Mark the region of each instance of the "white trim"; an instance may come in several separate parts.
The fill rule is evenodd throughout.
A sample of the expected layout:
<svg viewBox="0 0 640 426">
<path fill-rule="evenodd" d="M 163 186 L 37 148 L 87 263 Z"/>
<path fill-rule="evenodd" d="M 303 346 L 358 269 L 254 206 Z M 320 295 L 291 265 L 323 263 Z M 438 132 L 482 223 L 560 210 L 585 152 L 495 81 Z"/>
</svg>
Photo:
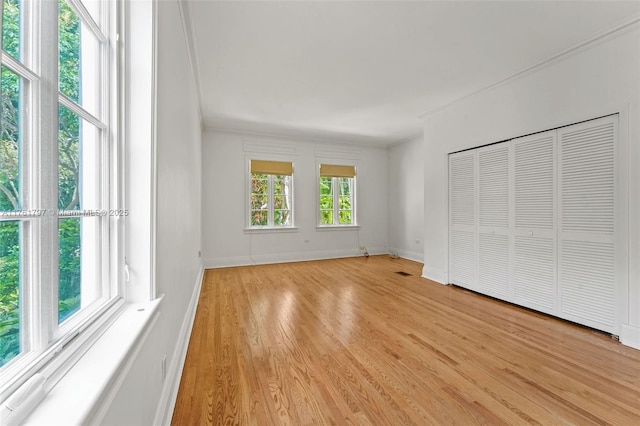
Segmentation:
<svg viewBox="0 0 640 426">
<path fill-rule="evenodd" d="M 448 278 L 446 272 L 440 271 L 433 268 L 425 265 L 422 271 L 422 277 L 426 279 L 430 280 L 439 284 L 446 285 L 448 284 Z"/>
<path fill-rule="evenodd" d="M 627 324 L 622 324 L 619 339 L 622 344 L 640 350 L 640 327 L 638 326 Z"/>
<path fill-rule="evenodd" d="M 315 176 L 316 229 L 318 231 L 343 229 L 341 230 L 359 230 L 358 219 L 358 182 L 359 158 L 351 158 L 339 159 L 327 157 L 322 157 L 316 156 Z M 332 177 L 333 195 L 333 219 L 334 223 L 330 225 L 321 225 L 320 197 L 320 166 L 323 164 L 335 164 L 339 160 L 338 164 L 346 166 L 354 166 L 356 169 L 356 176 L 353 177 L 352 192 L 351 196 L 352 202 L 352 223 L 343 225 L 337 224 L 339 216 L 339 187 L 336 183 L 336 177 Z M 353 153 L 356 151 L 349 151 Z M 334 152 L 340 152 L 339 150 Z"/>
<path fill-rule="evenodd" d="M 151 97 L 150 101 L 151 105 L 150 152 L 150 224 L 150 264 L 149 275 L 150 279 L 149 292 L 149 300 L 155 299 L 157 294 L 156 266 L 157 228 L 157 189 L 158 185 L 157 158 L 157 142 L 158 90 L 157 80 L 158 66 L 158 6 L 156 2 L 152 2 L 151 6 L 152 20 L 152 50 L 151 57 L 152 61 L 151 80 Z"/>
<path fill-rule="evenodd" d="M 421 131 L 421 132 L 413 134 L 413 135 L 396 141 L 387 146 L 389 147 L 387 148 L 391 148 L 407 142 L 409 142 L 418 139 L 422 141 L 424 138 L 424 131 Z"/>
<path fill-rule="evenodd" d="M 337 159 L 342 161 L 347 160 L 359 160 L 361 156 L 361 150 L 348 147 L 336 146 L 332 145 L 328 146 L 324 145 L 315 145 L 315 156 L 318 158 Z"/>
<path fill-rule="evenodd" d="M 1 61 L 2 65 L 6 67 L 19 76 L 28 80 L 31 82 L 36 82 L 40 81 L 40 77 L 37 73 L 33 71 L 21 62 L 15 59 L 10 55 L 3 51 L 0 52 Z"/>
<path fill-rule="evenodd" d="M 399 257 L 410 260 L 420 263 L 424 263 L 424 252 L 418 252 L 407 250 L 397 248 L 389 247 L 389 253 L 397 255 Z"/>
<path fill-rule="evenodd" d="M 78 116 L 79 118 L 84 120 L 93 125 L 97 128 L 101 130 L 107 129 L 107 124 L 106 124 L 88 111 L 81 105 L 72 100 L 63 93 L 58 93 L 58 103 L 62 105 Z"/>
<path fill-rule="evenodd" d="M 192 23 L 191 5 L 189 1 L 183 0 L 177 0 L 178 4 L 183 31 L 187 47 L 187 54 L 189 59 L 188 64 L 192 74 L 198 107 L 198 115 L 201 131 L 204 131 L 205 127 L 203 116 L 203 105 L 202 100 L 199 68 L 199 58 L 197 54 L 197 44 L 195 34 Z"/>
<path fill-rule="evenodd" d="M 170 425 L 178 393 L 180 382 L 195 318 L 203 280 L 204 278 L 204 269 L 201 265 L 190 301 L 186 311 L 171 361 L 161 393 L 155 415 L 154 425 Z"/>
<path fill-rule="evenodd" d="M 360 230 L 361 227 L 358 225 L 317 225 L 316 227 L 316 231 L 322 231 L 320 232 L 329 231 L 356 231 Z"/>
<path fill-rule="evenodd" d="M 359 147 L 364 147 L 368 149 L 374 149 L 387 150 L 388 146 L 393 142 L 389 141 L 387 145 L 377 146 L 371 146 L 370 140 L 361 142 L 345 141 L 338 138 L 334 139 L 326 139 L 303 137 L 288 136 L 280 134 L 262 133 L 237 130 L 231 130 L 209 127 L 205 127 L 203 133 L 214 133 L 231 135 L 236 136 L 251 137 L 264 138 L 288 141 L 328 144 L 344 147 L 350 146 Z"/>
<path fill-rule="evenodd" d="M 99 424 L 113 401 L 136 359 L 137 355 L 144 346 L 149 335 L 160 314 L 159 309 L 161 298 L 150 302 L 129 304 L 126 309 L 91 348 L 85 353 L 75 365 L 51 390 L 42 402 L 27 418 L 24 424 L 38 425 Z M 68 395 L 76 395 L 70 399 Z"/>
<path fill-rule="evenodd" d="M 509 76 L 470 93 L 448 103 L 418 115 L 417 117 L 421 119 L 428 119 L 445 111 L 455 105 L 484 92 L 509 83 L 527 74 L 537 71 L 564 59 L 582 50 L 587 49 L 606 38 L 624 30 L 640 22 L 640 15 L 637 14 L 632 17 L 625 20 L 619 23 L 614 27 L 599 33 L 594 36 L 576 44 L 543 60 L 514 73 Z"/>
<path fill-rule="evenodd" d="M 243 151 L 247 153 L 256 154 L 268 154 L 271 156 L 293 156 L 297 156 L 297 146 L 291 142 L 275 141 L 253 140 L 243 140 Z"/>
<path fill-rule="evenodd" d="M 66 0 L 71 8 L 76 14 L 80 20 L 82 24 L 88 27 L 93 36 L 101 43 L 105 43 L 108 41 L 108 37 L 104 33 L 108 34 L 108 31 L 103 31 L 93 17 L 87 10 L 81 1 L 75 0 Z"/>
<path fill-rule="evenodd" d="M 204 264 L 205 268 L 210 269 L 240 266 L 252 266 L 260 264 L 267 264 L 296 262 L 342 258 L 353 257 L 363 257 L 362 252 L 358 249 L 344 249 L 340 250 L 328 250 L 292 253 L 265 254 L 249 256 L 220 257 L 204 259 Z M 368 251 L 370 255 L 378 255 L 387 254 L 387 249 L 384 247 L 368 247 Z"/>
<path fill-rule="evenodd" d="M 297 231 L 295 216 L 295 164 L 294 157 L 290 158 L 285 155 L 273 155 L 261 154 L 257 155 L 247 154 L 245 157 L 245 190 L 244 203 L 245 207 L 244 214 L 244 220 L 245 224 L 244 229 L 245 233 L 267 233 L 279 230 L 279 232 L 293 232 Z M 252 184 L 251 161 L 253 160 L 291 161 L 293 169 L 290 181 L 290 198 L 291 206 L 290 210 L 291 218 L 290 225 L 277 226 L 272 224 L 275 220 L 274 207 L 274 190 L 273 175 L 268 175 L 268 195 L 269 199 L 268 206 L 268 221 L 269 225 L 252 227 L 251 222 L 251 202 Z"/>
<path fill-rule="evenodd" d="M 83 260 L 83 270 L 94 271 L 93 276 L 86 280 L 83 273 L 81 309 L 63 322 L 58 323 L 58 217 L 63 217 L 57 208 L 58 120 L 59 105 L 66 107 L 79 118 L 99 129 L 94 149 L 102 164 L 91 174 L 100 189 L 96 191 L 96 207 L 100 209 L 111 207 L 108 197 L 112 189 L 109 177 L 113 163 L 107 151 L 107 139 L 115 128 L 110 127 L 60 92 L 58 86 L 58 5 L 54 2 L 24 2 L 22 12 L 24 27 L 24 63 L 19 63 L 3 52 L 2 57 L 3 65 L 18 65 L 16 70 L 7 67 L 23 80 L 22 93 L 24 103 L 21 108 L 28 112 L 22 127 L 22 142 L 24 171 L 21 182 L 24 207 L 31 210 L 48 211 L 48 216 L 26 221 L 20 243 L 21 250 L 29 254 L 26 261 L 22 261 L 21 316 L 20 332 L 22 341 L 22 352 L 3 368 L 0 377 L 0 400 L 6 399 L 35 374 L 45 378 L 42 391 L 49 392 L 59 382 L 120 314 L 123 303 L 109 277 L 111 255 L 108 234 L 112 230 L 107 218 L 98 220 L 92 235 L 85 233 L 82 238 L 83 259 L 96 259 L 97 266 L 92 261 L 88 268 Z M 108 116 L 116 94 L 111 86 L 117 79 L 109 72 L 116 63 L 111 61 L 109 42 L 115 38 L 114 25 L 118 20 L 113 14 L 117 6 L 107 9 L 108 2 L 99 2 L 104 12 L 100 20 L 108 36 L 95 34 L 100 41 L 95 48 L 99 58 L 94 65 L 97 90 L 95 94 L 104 116 Z M 88 30 L 97 30 L 97 25 L 78 1 L 70 1 L 69 5 Z M 86 237 L 93 252 L 84 258 Z M 101 287 L 103 297 L 86 290 L 96 290 Z M 102 252 L 99 261 L 92 249 Z M 80 163 L 89 167 L 81 156 Z"/>
<path fill-rule="evenodd" d="M 250 234 L 254 234 L 254 233 L 258 234 L 279 233 L 294 232 L 298 232 L 299 228 L 292 226 L 280 226 L 282 227 L 274 226 L 263 226 L 265 227 L 260 227 L 244 228 L 244 233 Z"/>
</svg>

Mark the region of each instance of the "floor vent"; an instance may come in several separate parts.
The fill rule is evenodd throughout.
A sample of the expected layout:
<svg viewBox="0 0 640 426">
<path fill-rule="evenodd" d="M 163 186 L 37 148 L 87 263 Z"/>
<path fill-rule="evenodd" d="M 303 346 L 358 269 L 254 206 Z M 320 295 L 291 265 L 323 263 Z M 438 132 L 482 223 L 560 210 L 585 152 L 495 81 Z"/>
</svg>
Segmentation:
<svg viewBox="0 0 640 426">
<path fill-rule="evenodd" d="M 411 274 L 403 271 L 399 271 L 395 273 L 404 277 L 409 276 L 411 276 Z"/>
</svg>

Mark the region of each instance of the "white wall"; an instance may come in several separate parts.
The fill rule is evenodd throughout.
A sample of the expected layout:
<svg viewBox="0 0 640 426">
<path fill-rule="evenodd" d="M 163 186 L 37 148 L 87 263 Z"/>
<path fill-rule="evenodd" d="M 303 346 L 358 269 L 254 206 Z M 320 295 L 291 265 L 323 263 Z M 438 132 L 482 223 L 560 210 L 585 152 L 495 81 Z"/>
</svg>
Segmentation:
<svg viewBox="0 0 640 426">
<path fill-rule="evenodd" d="M 359 245 L 365 245 L 371 254 L 386 253 L 387 235 L 387 151 L 382 149 L 279 140 L 214 132 L 206 132 L 203 138 L 203 259 L 206 267 L 215 267 L 305 260 L 360 255 Z M 296 232 L 260 233 L 245 233 L 246 211 L 247 162 L 250 158 L 294 161 L 294 209 Z M 335 164 L 351 162 L 357 165 L 357 219 L 360 230 L 317 230 L 317 162 L 319 158 Z"/>
<path fill-rule="evenodd" d="M 155 242 L 146 240 L 146 250 L 153 254 L 149 244 L 155 244 L 155 296 L 164 295 L 160 307 L 160 315 L 139 353 L 134 355 L 133 363 L 103 419 L 103 424 L 155 424 L 157 410 L 162 413 L 168 404 L 181 367 L 181 356 L 188 342 L 188 326 L 194 297 L 199 289 L 202 265 L 198 253 L 201 247 L 201 128 L 194 85 L 177 0 L 157 1 L 157 54 L 156 63 L 157 101 L 155 136 L 156 195 Z M 154 145 L 151 139 L 130 140 L 131 144 Z M 166 355 L 167 379 L 162 383 L 162 359 Z M 140 158 L 138 165 L 147 169 L 149 161 L 154 161 L 148 158 Z M 132 87 L 132 97 L 136 96 L 136 87 Z M 151 123 L 145 121 L 143 124 L 151 127 Z M 130 168 L 135 171 L 136 162 Z"/>
<path fill-rule="evenodd" d="M 424 276 L 446 284 L 448 271 L 447 154 L 457 150 L 482 145 L 613 113 L 620 113 L 620 147 L 631 165 L 623 173 L 621 181 L 622 199 L 628 199 L 628 211 L 624 205 L 617 223 L 624 228 L 628 215 L 629 251 L 629 287 L 620 310 L 623 317 L 621 339 L 624 343 L 640 347 L 640 167 L 640 81 L 640 32 L 637 23 L 632 26 L 589 45 L 541 68 L 453 105 L 439 114 L 425 120 L 424 187 L 425 199 L 424 222 L 425 257 Z"/>
<path fill-rule="evenodd" d="M 389 147 L 389 154 L 389 252 L 421 263 L 423 262 L 424 250 L 423 238 L 424 228 L 424 158 L 423 137 L 418 137 L 411 140 Z"/>
</svg>

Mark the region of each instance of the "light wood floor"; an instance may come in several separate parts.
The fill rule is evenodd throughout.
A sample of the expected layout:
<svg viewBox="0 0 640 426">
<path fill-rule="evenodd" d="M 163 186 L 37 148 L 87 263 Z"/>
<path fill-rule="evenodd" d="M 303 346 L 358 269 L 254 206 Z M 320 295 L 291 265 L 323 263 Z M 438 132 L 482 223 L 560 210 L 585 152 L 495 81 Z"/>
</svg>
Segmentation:
<svg viewBox="0 0 640 426">
<path fill-rule="evenodd" d="M 172 422 L 176 425 L 235 424 L 258 425 L 346 425 L 539 424 L 543 425 L 574 424 L 640 425 L 640 351 L 625 347 L 608 336 L 459 289 L 420 279 L 421 265 L 407 260 L 376 256 L 312 262 L 207 270 L 205 277 Z M 404 278 L 397 271 L 406 271 L 412 275 Z"/>
</svg>

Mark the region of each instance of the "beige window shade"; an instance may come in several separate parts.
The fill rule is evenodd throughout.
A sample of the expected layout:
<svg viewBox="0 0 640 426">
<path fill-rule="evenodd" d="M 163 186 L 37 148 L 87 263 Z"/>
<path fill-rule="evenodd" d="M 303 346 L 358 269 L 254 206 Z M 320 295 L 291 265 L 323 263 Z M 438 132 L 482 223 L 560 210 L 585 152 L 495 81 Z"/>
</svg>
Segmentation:
<svg viewBox="0 0 640 426">
<path fill-rule="evenodd" d="M 292 162 L 280 162 L 276 161 L 256 160 L 251 160 L 251 173 L 254 174 L 286 175 L 292 175 L 293 169 Z"/>
<path fill-rule="evenodd" d="M 355 166 L 336 165 L 320 164 L 320 176 L 325 177 L 341 177 L 352 178 L 356 176 L 356 170 Z"/>
</svg>

